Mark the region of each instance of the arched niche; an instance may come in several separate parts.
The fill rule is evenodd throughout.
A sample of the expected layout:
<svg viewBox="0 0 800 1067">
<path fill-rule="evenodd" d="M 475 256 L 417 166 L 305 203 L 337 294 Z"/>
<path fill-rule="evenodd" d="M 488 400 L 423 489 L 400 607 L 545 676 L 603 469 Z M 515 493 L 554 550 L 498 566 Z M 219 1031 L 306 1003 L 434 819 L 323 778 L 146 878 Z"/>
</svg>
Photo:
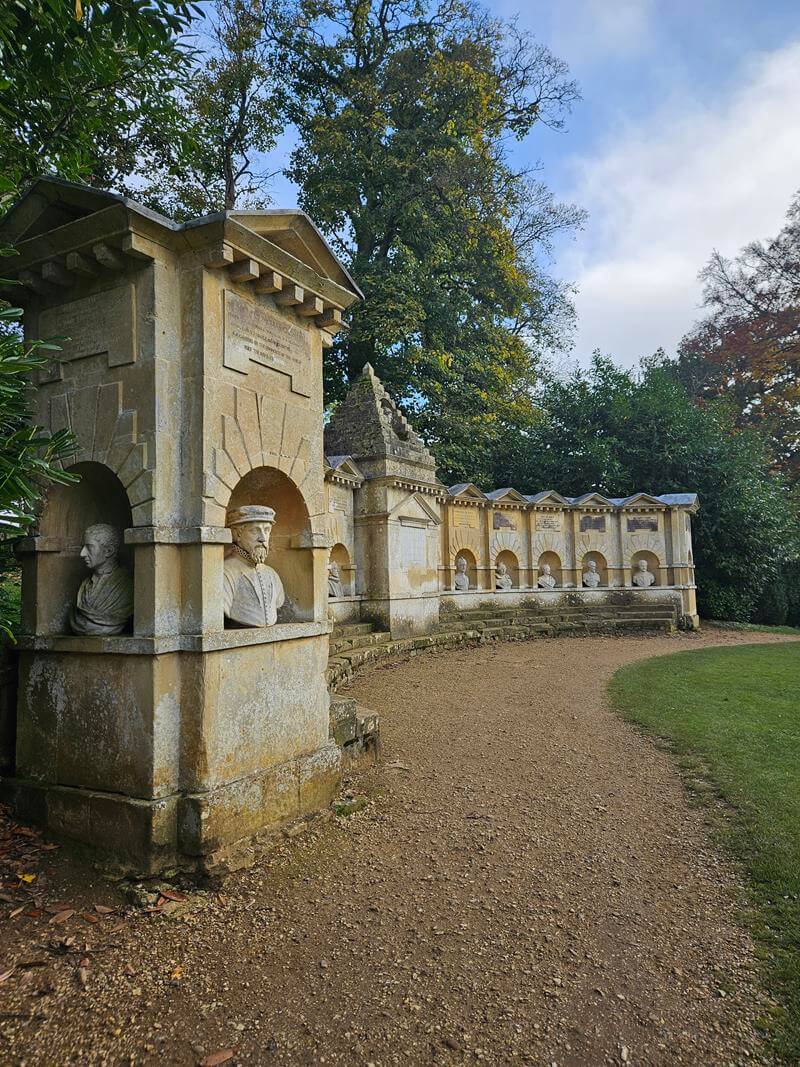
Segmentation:
<svg viewBox="0 0 800 1067">
<path fill-rule="evenodd" d="M 40 602 L 36 604 L 37 631 L 41 633 L 69 633 L 68 614 L 82 580 L 89 574 L 80 554 L 85 530 L 91 525 L 102 523 L 116 527 L 122 535 L 132 524 L 131 508 L 125 489 L 116 474 L 103 464 L 93 461 L 75 463 L 67 470 L 81 479 L 77 483 L 53 486 L 48 490 L 37 528 L 44 549 L 40 557 L 47 574 L 47 581 L 38 583 Z M 122 545 L 119 561 L 133 573 L 133 553 L 129 546 Z"/>
<path fill-rule="evenodd" d="M 469 590 L 472 591 L 478 588 L 478 576 L 476 558 L 472 551 L 463 547 L 457 553 L 454 562 L 454 574 L 453 578 L 455 579 L 457 559 L 462 556 L 467 562 L 467 575 L 469 583 Z"/>
<path fill-rule="evenodd" d="M 597 551 L 590 551 L 584 555 L 582 560 L 580 582 L 581 587 L 586 588 L 583 584 L 583 574 L 588 568 L 588 562 L 594 561 L 597 567 L 597 571 L 600 576 L 600 587 L 608 587 L 608 575 L 607 562 L 605 556 L 601 553 Z"/>
<path fill-rule="evenodd" d="M 654 552 L 646 550 L 642 550 L 634 553 L 631 559 L 631 578 L 638 568 L 639 561 L 644 560 L 647 564 L 647 570 L 653 575 L 654 579 L 653 586 L 657 586 L 661 584 L 661 573 L 659 560 Z"/>
<path fill-rule="evenodd" d="M 498 553 L 495 562 L 495 570 L 500 563 L 504 563 L 512 580 L 512 588 L 519 588 L 519 565 L 517 557 L 512 551 L 505 549 Z"/>
<path fill-rule="evenodd" d="M 537 581 L 543 572 L 543 568 L 545 564 L 550 566 L 552 576 L 556 579 L 556 587 L 562 587 L 563 583 L 562 570 L 562 566 L 560 558 L 554 551 L 545 551 L 540 555 L 537 566 Z"/>
<path fill-rule="evenodd" d="M 333 546 L 330 555 L 330 562 L 336 564 L 338 568 L 343 591 L 342 595 L 347 597 L 353 595 L 353 570 L 350 555 L 346 546 L 342 543 L 338 543 Z"/>
<path fill-rule="evenodd" d="M 278 622 L 312 620 L 314 616 L 314 589 L 311 529 L 308 511 L 299 487 L 283 472 L 276 467 L 256 467 L 248 472 L 232 490 L 228 508 L 236 508 L 248 505 L 263 505 L 274 509 L 276 516 L 270 539 L 268 563 L 280 576 L 286 595 L 286 603 L 279 613 Z"/>
</svg>

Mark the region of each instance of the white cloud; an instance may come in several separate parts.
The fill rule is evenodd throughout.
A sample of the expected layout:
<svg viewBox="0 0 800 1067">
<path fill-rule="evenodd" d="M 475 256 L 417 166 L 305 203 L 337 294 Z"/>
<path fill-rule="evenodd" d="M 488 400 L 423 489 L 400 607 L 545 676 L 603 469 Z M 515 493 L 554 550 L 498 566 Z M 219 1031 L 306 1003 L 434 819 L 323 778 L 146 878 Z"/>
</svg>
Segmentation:
<svg viewBox="0 0 800 1067">
<path fill-rule="evenodd" d="M 714 247 L 729 255 L 751 240 L 778 232 L 790 200 L 800 182 L 800 47 L 799 41 L 749 62 L 730 97 L 715 105 L 683 95 L 673 98 L 632 126 L 609 129 L 603 143 L 611 146 L 575 162 L 575 182 L 568 195 L 590 211 L 587 231 L 559 259 L 560 272 L 577 283 L 580 326 L 575 355 L 583 362 L 597 346 L 629 366 L 661 345 L 670 351 L 698 316 L 702 289 L 695 277 Z"/>
</svg>

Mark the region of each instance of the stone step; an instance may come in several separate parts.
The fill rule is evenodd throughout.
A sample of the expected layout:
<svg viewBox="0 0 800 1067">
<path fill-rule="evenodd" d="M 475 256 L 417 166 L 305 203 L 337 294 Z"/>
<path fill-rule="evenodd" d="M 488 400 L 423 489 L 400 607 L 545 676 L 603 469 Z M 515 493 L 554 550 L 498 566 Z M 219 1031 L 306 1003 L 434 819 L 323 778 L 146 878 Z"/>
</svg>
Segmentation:
<svg viewBox="0 0 800 1067">
<path fill-rule="evenodd" d="M 639 632 L 675 632 L 677 619 L 675 612 L 662 606 L 636 605 L 615 605 L 602 612 L 583 609 L 576 612 L 520 612 L 518 608 L 514 613 L 474 612 L 456 613 L 468 617 L 460 620 L 449 614 L 436 631 L 428 635 L 391 640 L 389 633 L 378 631 L 362 632 L 356 645 L 331 655 L 326 676 L 331 690 L 352 679 L 360 667 L 391 655 L 418 655 L 430 648 L 455 648 L 468 643 L 480 643 L 498 640 L 520 640 L 545 635 Z M 353 718 L 351 709 L 345 717 Z"/>
<path fill-rule="evenodd" d="M 388 643 L 391 641 L 391 635 L 384 631 L 373 631 L 351 636 L 344 636 L 332 635 L 330 643 L 331 655 L 338 655 L 350 650 Z"/>
<path fill-rule="evenodd" d="M 332 635 L 332 639 L 343 638 L 372 633 L 375 629 L 374 624 L 369 622 L 357 623 L 334 624 Z"/>
</svg>

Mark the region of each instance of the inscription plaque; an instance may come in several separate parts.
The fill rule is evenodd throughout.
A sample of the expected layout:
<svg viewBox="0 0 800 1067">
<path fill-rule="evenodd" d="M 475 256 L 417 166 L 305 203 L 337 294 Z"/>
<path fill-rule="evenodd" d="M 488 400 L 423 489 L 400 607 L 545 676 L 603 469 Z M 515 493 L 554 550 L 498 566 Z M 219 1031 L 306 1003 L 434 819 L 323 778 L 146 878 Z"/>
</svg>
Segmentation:
<svg viewBox="0 0 800 1067">
<path fill-rule="evenodd" d="M 137 343 L 136 339 L 135 286 L 129 283 L 121 287 L 92 295 L 44 310 L 39 314 L 38 333 L 42 339 L 56 338 L 62 349 L 58 356 L 58 360 L 40 372 L 40 381 L 56 380 L 61 377 L 59 363 L 69 362 L 93 355 L 107 354 L 109 367 L 132 363 L 136 360 Z"/>
<path fill-rule="evenodd" d="M 244 299 L 227 289 L 224 294 L 224 347 L 223 364 L 242 373 L 248 373 L 250 360 L 290 377 L 292 391 L 307 397 L 312 395 L 313 364 L 310 337 L 306 329 L 267 308 Z"/>
<path fill-rule="evenodd" d="M 478 528 L 479 523 L 477 510 L 474 508 L 465 508 L 457 507 L 453 509 L 454 519 L 454 525 L 469 528 Z"/>
<path fill-rule="evenodd" d="M 562 527 L 562 520 L 560 515 L 552 514 L 541 514 L 536 516 L 535 526 L 537 531 L 561 531 Z"/>
<path fill-rule="evenodd" d="M 493 530 L 507 528 L 512 530 L 516 530 L 516 524 L 506 515 L 501 512 L 494 512 L 493 517 Z"/>
<path fill-rule="evenodd" d="M 606 528 L 606 520 L 604 515 L 592 516 L 594 515 L 585 515 L 580 517 L 580 532 L 594 531 L 605 532 Z"/>
<path fill-rule="evenodd" d="M 646 531 L 658 532 L 658 519 L 654 516 L 638 516 L 636 517 L 631 517 L 627 519 L 627 532 Z"/>
</svg>

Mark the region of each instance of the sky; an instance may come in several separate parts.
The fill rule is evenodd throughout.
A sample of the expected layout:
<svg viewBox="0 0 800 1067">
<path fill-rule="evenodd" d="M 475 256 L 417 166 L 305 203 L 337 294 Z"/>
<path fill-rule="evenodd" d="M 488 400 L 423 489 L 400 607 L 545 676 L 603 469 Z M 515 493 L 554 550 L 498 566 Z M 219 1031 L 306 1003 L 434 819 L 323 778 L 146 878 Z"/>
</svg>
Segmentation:
<svg viewBox="0 0 800 1067">
<path fill-rule="evenodd" d="M 669 354 L 701 313 L 702 287 L 696 276 L 714 249 L 731 256 L 748 241 L 778 233 L 792 195 L 800 188 L 800 0 L 527 0 L 489 0 L 488 7 L 498 16 L 514 18 L 567 63 L 583 94 L 562 132 L 538 126 L 524 142 L 510 145 L 512 161 L 521 167 L 541 164 L 540 176 L 560 200 L 581 205 L 589 214 L 584 230 L 557 247 L 552 272 L 575 285 L 578 326 L 572 357 L 584 365 L 597 348 L 629 367 L 662 346 Z M 272 191 L 276 206 L 293 205 L 296 192 L 285 179 L 278 179 Z M 276 169 L 292 144 L 287 137 L 272 156 Z"/>
</svg>

